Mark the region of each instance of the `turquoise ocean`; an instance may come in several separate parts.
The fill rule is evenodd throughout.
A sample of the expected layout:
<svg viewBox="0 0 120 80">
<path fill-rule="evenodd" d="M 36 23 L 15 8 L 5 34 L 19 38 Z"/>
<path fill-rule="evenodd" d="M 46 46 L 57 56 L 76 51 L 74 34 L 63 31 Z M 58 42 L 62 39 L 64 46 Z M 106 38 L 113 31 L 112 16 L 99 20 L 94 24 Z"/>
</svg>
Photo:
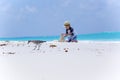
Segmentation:
<svg viewBox="0 0 120 80">
<path fill-rule="evenodd" d="M 81 34 L 77 35 L 78 40 L 88 40 L 97 41 L 95 40 L 100 41 L 120 41 L 120 32 L 102 32 L 100 33 L 86 34 Z M 18 37 L 4 38 L 0 38 L 0 41 L 10 41 L 8 40 L 13 41 L 21 41 L 34 40 L 39 40 L 48 41 L 59 40 L 59 36 L 40 36 L 36 37 Z"/>
</svg>

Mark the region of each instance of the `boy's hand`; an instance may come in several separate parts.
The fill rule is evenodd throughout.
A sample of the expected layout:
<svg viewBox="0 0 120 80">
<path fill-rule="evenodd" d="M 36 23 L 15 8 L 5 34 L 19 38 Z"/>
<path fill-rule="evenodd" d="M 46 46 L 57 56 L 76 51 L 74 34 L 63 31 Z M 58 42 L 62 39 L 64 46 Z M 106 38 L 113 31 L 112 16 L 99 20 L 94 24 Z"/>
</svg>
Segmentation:
<svg viewBox="0 0 120 80">
<path fill-rule="evenodd" d="M 63 33 L 62 32 L 62 36 L 66 37 L 68 35 Z"/>
<path fill-rule="evenodd" d="M 67 37 L 68 35 L 69 34 L 64 34 L 64 37 Z"/>
</svg>

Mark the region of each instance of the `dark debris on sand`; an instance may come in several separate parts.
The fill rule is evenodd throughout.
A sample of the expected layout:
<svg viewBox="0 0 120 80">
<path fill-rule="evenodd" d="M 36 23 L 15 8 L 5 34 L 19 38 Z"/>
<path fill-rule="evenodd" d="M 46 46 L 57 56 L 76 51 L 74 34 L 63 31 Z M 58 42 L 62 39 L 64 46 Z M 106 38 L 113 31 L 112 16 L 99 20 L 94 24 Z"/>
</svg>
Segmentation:
<svg viewBox="0 0 120 80">
<path fill-rule="evenodd" d="M 16 53 L 14 52 L 3 52 L 3 54 L 7 54 L 14 55 Z"/>
</svg>

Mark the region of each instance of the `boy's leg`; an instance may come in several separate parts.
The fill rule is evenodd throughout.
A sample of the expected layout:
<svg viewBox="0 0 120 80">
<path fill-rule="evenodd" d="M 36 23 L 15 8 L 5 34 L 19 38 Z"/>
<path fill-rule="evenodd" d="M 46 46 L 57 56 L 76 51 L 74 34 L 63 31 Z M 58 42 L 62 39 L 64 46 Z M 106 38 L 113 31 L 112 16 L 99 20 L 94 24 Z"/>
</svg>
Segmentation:
<svg viewBox="0 0 120 80">
<path fill-rule="evenodd" d="M 76 35 L 72 37 L 72 42 L 77 42 L 77 36 Z"/>
<path fill-rule="evenodd" d="M 69 36 L 67 42 L 77 42 L 77 36 L 76 35 L 74 36 Z"/>
<path fill-rule="evenodd" d="M 71 42 L 72 40 L 72 36 L 69 36 L 67 42 Z"/>
</svg>

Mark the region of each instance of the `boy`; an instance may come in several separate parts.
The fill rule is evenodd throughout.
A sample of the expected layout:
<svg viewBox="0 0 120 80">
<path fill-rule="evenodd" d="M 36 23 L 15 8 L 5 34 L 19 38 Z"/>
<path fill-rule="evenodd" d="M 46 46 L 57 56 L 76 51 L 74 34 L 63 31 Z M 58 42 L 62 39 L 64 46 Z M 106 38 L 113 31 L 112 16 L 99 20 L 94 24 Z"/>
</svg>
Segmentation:
<svg viewBox="0 0 120 80">
<path fill-rule="evenodd" d="M 64 25 L 66 29 L 66 33 L 61 35 L 63 36 L 61 37 L 67 37 L 67 39 L 68 37 L 67 42 L 77 42 L 77 37 L 74 32 L 74 29 L 71 27 L 70 22 L 66 21 L 64 24 Z"/>
</svg>

